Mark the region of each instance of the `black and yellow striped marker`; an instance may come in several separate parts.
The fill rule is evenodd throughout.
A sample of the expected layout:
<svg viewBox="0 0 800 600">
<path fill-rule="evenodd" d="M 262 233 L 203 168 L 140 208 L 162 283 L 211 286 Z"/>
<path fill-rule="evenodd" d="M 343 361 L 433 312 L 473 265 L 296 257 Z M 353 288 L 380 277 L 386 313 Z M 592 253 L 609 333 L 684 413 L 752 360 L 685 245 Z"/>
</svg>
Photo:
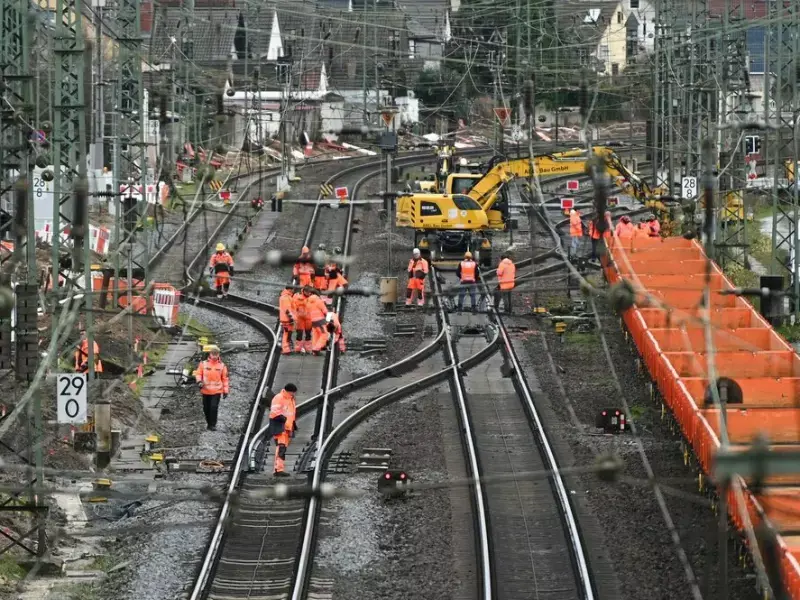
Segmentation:
<svg viewBox="0 0 800 600">
<path fill-rule="evenodd" d="M 214 192 L 219 192 L 223 186 L 223 182 L 218 180 L 212 180 L 212 181 L 208 183 L 212 190 L 216 191 Z"/>
<path fill-rule="evenodd" d="M 334 191 L 333 186 L 329 184 L 321 184 L 320 189 L 320 195 L 325 198 L 330 197 L 333 195 Z"/>
</svg>

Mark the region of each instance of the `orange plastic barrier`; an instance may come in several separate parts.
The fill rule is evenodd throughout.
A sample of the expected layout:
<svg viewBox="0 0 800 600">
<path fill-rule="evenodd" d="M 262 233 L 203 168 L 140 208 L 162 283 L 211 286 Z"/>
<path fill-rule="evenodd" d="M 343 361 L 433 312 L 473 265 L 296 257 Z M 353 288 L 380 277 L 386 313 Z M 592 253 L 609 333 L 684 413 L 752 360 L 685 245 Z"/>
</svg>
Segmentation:
<svg viewBox="0 0 800 600">
<path fill-rule="evenodd" d="M 613 283 L 625 278 L 636 291 L 636 304 L 621 316 L 651 376 L 705 472 L 711 473 L 715 455 L 720 445 L 720 410 L 706 403 L 709 357 L 703 318 L 710 317 L 716 376 L 732 378 L 741 388 L 744 402 L 726 406 L 726 429 L 732 449 L 744 449 L 760 434 L 766 435 L 775 451 L 800 451 L 800 358 L 790 345 L 767 323 L 748 301 L 740 297 L 719 293 L 734 287 L 715 264 L 711 264 L 710 289 L 710 309 L 705 307 L 703 300 L 708 265 L 702 248 L 696 241 L 679 238 L 636 238 L 632 240 L 610 239 L 610 259 L 604 267 L 606 278 Z M 753 525 L 766 520 L 778 533 L 783 575 L 790 598 L 800 599 L 800 468 L 797 474 L 782 474 L 767 477 L 762 492 L 756 495 L 747 488 L 744 479 L 745 513 L 741 511 L 733 491 L 729 492 L 728 505 L 732 522 L 742 531 L 746 526 L 745 512 Z"/>
</svg>

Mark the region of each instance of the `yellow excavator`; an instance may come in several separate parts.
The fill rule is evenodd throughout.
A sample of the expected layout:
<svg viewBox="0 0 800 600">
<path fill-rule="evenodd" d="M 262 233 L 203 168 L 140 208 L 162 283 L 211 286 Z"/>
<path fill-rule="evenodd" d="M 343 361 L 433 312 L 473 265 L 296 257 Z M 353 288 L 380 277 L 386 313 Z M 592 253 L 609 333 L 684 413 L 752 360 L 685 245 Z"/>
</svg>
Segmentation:
<svg viewBox="0 0 800 600">
<path fill-rule="evenodd" d="M 436 182 L 439 193 L 409 193 L 398 196 L 396 211 L 396 223 L 398 227 L 415 229 L 415 245 L 431 260 L 441 265 L 459 259 L 464 250 L 471 250 L 481 265 L 491 265 L 491 232 L 505 230 L 509 212 L 506 184 L 513 179 L 530 177 L 531 163 L 539 177 L 546 177 L 583 174 L 587 171 L 587 150 L 580 148 L 557 153 L 534 156 L 532 161 L 528 158 L 507 160 L 503 157 L 495 157 L 488 164 L 484 173 L 464 172 L 450 172 L 443 181 Z M 599 146 L 592 150 L 604 158 L 610 175 L 619 178 L 626 191 L 662 215 L 669 209 L 659 199 L 662 190 L 654 190 L 643 180 L 627 169 L 611 148 Z M 484 212 L 482 217 L 477 214 L 478 209 Z"/>
</svg>

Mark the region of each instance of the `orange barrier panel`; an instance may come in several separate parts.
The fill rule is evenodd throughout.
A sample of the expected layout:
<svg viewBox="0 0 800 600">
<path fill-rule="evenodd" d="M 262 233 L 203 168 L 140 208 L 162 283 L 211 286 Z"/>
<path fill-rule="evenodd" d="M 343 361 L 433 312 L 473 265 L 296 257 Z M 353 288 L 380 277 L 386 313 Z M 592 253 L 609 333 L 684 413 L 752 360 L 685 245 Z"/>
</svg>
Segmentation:
<svg viewBox="0 0 800 600">
<path fill-rule="evenodd" d="M 776 333 L 746 299 L 718 292 L 733 287 L 715 264 L 711 265 L 711 310 L 702 309 L 702 293 L 707 265 L 702 248 L 696 241 L 679 238 L 660 239 L 612 240 L 604 272 L 610 283 L 627 278 L 637 290 L 636 305 L 622 314 L 622 319 L 665 403 L 671 411 L 705 472 L 712 472 L 715 455 L 720 445 L 720 410 L 712 407 L 705 408 L 709 357 L 702 318 L 707 314 L 711 322 L 716 375 L 732 378 L 742 389 L 743 403 L 727 405 L 725 425 L 733 450 L 742 449 L 757 436 L 765 434 L 776 451 L 800 449 L 800 359 L 791 346 Z M 780 533 L 800 533 L 800 466 L 797 473 L 770 475 L 764 478 L 763 492 L 757 497 L 746 486 L 746 481 L 740 479 L 745 501 L 742 512 L 732 489 L 728 498 L 729 514 L 734 525 L 742 531 L 749 523 L 755 525 L 765 520 Z M 787 591 L 794 600 L 800 599 L 800 535 L 779 536 L 780 559 Z"/>
</svg>

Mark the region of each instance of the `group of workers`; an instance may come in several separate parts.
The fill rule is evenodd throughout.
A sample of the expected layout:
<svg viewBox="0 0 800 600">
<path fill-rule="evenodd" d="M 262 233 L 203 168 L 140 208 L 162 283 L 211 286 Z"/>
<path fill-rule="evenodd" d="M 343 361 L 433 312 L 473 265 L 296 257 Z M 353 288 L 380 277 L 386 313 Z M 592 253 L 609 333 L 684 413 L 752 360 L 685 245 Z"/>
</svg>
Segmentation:
<svg viewBox="0 0 800 600">
<path fill-rule="evenodd" d="M 349 283 L 343 274 L 341 265 L 332 259 L 321 265 L 315 262 L 308 247 L 303 247 L 300 255 L 293 269 L 294 278 L 300 288 L 298 293 L 294 285 L 288 285 L 281 294 L 279 305 L 279 317 L 282 328 L 282 354 L 289 354 L 294 352 L 318 355 L 326 349 L 331 335 L 340 352 L 346 352 L 346 344 L 339 316 L 332 309 L 333 299 L 331 294 L 344 290 Z M 292 332 L 296 332 L 296 342 L 292 347 Z M 318 252 L 325 252 L 325 246 L 321 243 L 318 248 Z M 336 248 L 333 255 L 341 255 L 341 250 Z"/>
<path fill-rule="evenodd" d="M 615 235 L 621 239 L 644 238 L 648 237 L 655 238 L 660 237 L 661 226 L 655 215 L 651 213 L 640 219 L 635 225 L 629 215 L 623 215 L 613 229 Z M 597 248 L 600 240 L 610 238 L 612 230 L 612 220 L 610 211 L 606 211 L 602 218 L 594 218 L 589 222 L 587 234 L 591 241 L 591 259 L 597 259 Z M 584 226 L 580 212 L 576 209 L 571 209 L 569 215 L 570 222 L 569 227 L 569 233 L 571 241 L 569 252 L 569 257 L 577 257 L 584 235 Z M 601 228 L 601 222 L 606 226 Z"/>
<path fill-rule="evenodd" d="M 456 274 L 459 281 L 458 298 L 458 311 L 463 311 L 464 299 L 469 293 L 473 312 L 477 310 L 479 302 L 483 295 L 479 291 L 480 272 L 471 252 L 467 251 L 457 267 Z M 407 269 L 408 277 L 406 295 L 406 305 L 412 305 L 416 302 L 420 307 L 425 305 L 425 282 L 429 272 L 429 262 L 422 257 L 420 249 L 414 248 Z M 511 293 L 515 285 L 516 273 L 516 267 L 511 257 L 511 252 L 505 251 L 497 270 L 497 284 L 494 294 L 494 304 L 498 309 L 502 300 L 506 314 L 511 314 Z"/>
</svg>

